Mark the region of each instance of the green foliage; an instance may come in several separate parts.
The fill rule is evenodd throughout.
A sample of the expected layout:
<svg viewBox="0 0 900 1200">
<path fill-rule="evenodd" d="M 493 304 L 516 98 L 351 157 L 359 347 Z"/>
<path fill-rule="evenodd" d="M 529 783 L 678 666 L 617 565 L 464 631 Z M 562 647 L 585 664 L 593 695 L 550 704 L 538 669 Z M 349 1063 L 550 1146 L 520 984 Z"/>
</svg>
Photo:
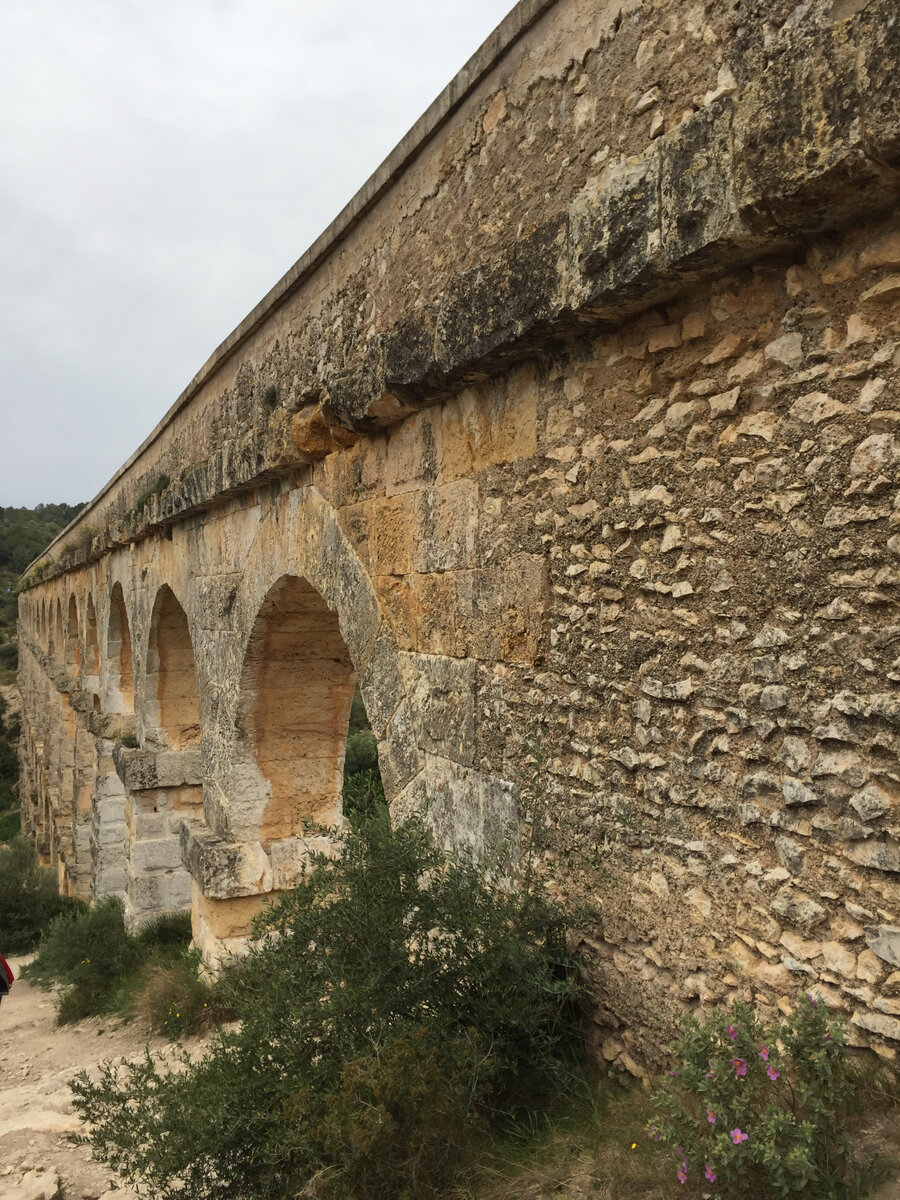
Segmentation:
<svg viewBox="0 0 900 1200">
<path fill-rule="evenodd" d="M 136 736 L 130 733 L 124 735 L 119 739 L 121 744 L 124 748 L 133 749 L 139 747 L 139 742 Z"/>
<path fill-rule="evenodd" d="M 141 954 L 136 941 L 125 931 L 121 902 L 117 898 L 109 897 L 99 900 L 94 907 L 81 906 L 75 913 L 62 915 L 50 927 L 42 940 L 38 956 L 27 970 L 28 977 L 38 983 L 63 982 L 67 987 L 60 999 L 58 1018 L 60 1024 L 76 1021 L 90 1015 L 115 1011 L 117 986 L 141 963 Z"/>
<path fill-rule="evenodd" d="M 351 821 L 373 817 L 385 802 L 385 796 L 379 768 L 377 740 L 372 732 L 361 695 L 357 688 L 352 702 L 345 756 L 343 780 L 343 813 Z"/>
<path fill-rule="evenodd" d="M 186 976 L 197 974 L 198 961 L 187 949 L 191 935 L 190 914 L 163 915 L 147 925 L 135 936 L 125 930 L 121 901 L 113 897 L 105 897 L 89 908 L 85 904 L 53 921 L 43 938 L 37 958 L 25 970 L 27 977 L 45 987 L 59 982 L 64 986 L 59 999 L 58 1018 L 60 1024 L 76 1021 L 88 1016 L 117 1012 L 128 1015 L 136 1005 L 140 1007 L 140 994 L 150 967 L 184 965 Z"/>
<path fill-rule="evenodd" d="M 377 767 L 373 770 L 363 770 L 351 775 L 345 772 L 343 784 L 343 813 L 351 822 L 364 818 L 373 818 L 386 803 L 384 790 L 380 774 Z"/>
<path fill-rule="evenodd" d="M 9 841 L 19 830 L 18 804 L 15 792 L 19 770 L 18 766 L 17 745 L 20 732 L 20 723 L 18 717 L 8 720 L 6 714 L 8 705 L 4 697 L 0 693 L 0 842 Z"/>
<path fill-rule="evenodd" d="M 371 730 L 361 730 L 348 735 L 346 747 L 345 768 L 345 773 L 352 774 L 362 771 L 373 771 L 378 769 L 378 752 L 377 741 Z"/>
<path fill-rule="evenodd" d="M 573 1009 L 581 995 L 566 948 L 566 916 L 538 887 L 510 892 L 499 887 L 493 874 L 462 854 L 444 855 L 417 821 L 392 830 L 383 815 L 345 832 L 337 860 L 319 856 L 300 884 L 257 918 L 254 944 L 231 992 L 241 1025 L 217 1032 L 204 1058 L 173 1074 L 151 1057 L 130 1068 L 109 1064 L 95 1083 L 84 1074 L 73 1083 L 76 1110 L 91 1124 L 94 1155 L 159 1200 L 221 1200 L 237 1195 L 246 1200 L 304 1195 L 340 1200 L 425 1199 L 449 1184 L 471 1139 L 545 1103 L 572 1083 L 571 1064 L 581 1048 Z"/>
<path fill-rule="evenodd" d="M 17 668 L 18 654 L 16 634 L 17 614 L 16 588 L 20 577 L 31 562 L 40 554 L 59 532 L 73 520 L 83 506 L 62 504 L 38 505 L 35 509 L 0 507 L 0 671 L 12 672 Z M 33 582 L 39 582 L 44 573 L 44 564 L 38 564 L 33 573 Z"/>
<path fill-rule="evenodd" d="M 728 1013 L 715 1012 L 704 1023 L 686 1019 L 684 1034 L 672 1047 L 682 1064 L 672 1074 L 673 1086 L 653 1094 L 658 1113 L 650 1127 L 650 1135 L 676 1150 L 672 1171 L 702 1185 L 714 1175 L 715 1195 L 739 1198 L 782 1198 L 813 1195 L 819 1200 L 846 1200 L 856 1194 L 849 1185 L 853 1161 L 846 1123 L 853 1088 L 848 1075 L 848 1055 L 843 1024 L 812 997 L 800 996 L 793 1016 L 777 1025 L 765 1026 L 748 1005 L 734 1004 Z"/>
<path fill-rule="evenodd" d="M 23 954 L 35 949 L 44 930 L 62 913 L 77 910 L 78 902 L 58 895 L 57 879 L 53 872 L 39 866 L 33 842 L 29 839 L 17 837 L 8 845 L 0 845 L 0 933 L 2 937 L 2 952 L 6 954 Z"/>
</svg>

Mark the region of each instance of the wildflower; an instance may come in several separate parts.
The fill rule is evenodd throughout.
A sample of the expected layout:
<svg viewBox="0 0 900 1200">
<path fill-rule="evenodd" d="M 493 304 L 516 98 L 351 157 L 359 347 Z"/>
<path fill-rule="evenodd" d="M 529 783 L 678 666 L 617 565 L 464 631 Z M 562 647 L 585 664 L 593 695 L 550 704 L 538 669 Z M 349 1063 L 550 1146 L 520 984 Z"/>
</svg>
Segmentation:
<svg viewBox="0 0 900 1200">
<path fill-rule="evenodd" d="M 707 1110 L 707 1117 L 708 1123 L 712 1124 L 716 1124 L 717 1117 L 715 1112 L 711 1110 Z"/>
<path fill-rule="evenodd" d="M 748 1135 L 740 1130 L 740 1128 L 736 1128 L 729 1132 L 732 1138 L 733 1144 L 738 1145 L 748 1139 Z"/>
<path fill-rule="evenodd" d="M 808 998 L 810 1002 L 814 1007 L 818 1007 L 818 1000 L 812 993 L 808 993 Z"/>
<path fill-rule="evenodd" d="M 746 1076 L 747 1072 L 747 1065 L 745 1060 L 736 1057 L 735 1059 L 731 1060 L 734 1068 L 736 1077 L 742 1078 Z"/>
<path fill-rule="evenodd" d="M 687 1174 L 687 1159 L 683 1157 L 681 1165 L 676 1172 L 677 1177 L 682 1184 L 686 1184 Z"/>
<path fill-rule="evenodd" d="M 634 1150 L 637 1148 L 637 1143 L 635 1142 L 634 1141 L 631 1145 L 631 1149 Z"/>
<path fill-rule="evenodd" d="M 648 1135 L 653 1142 L 658 1142 L 660 1139 L 660 1134 L 655 1125 L 651 1124 L 647 1130 Z"/>
<path fill-rule="evenodd" d="M 777 1070 L 770 1064 L 767 1068 L 767 1075 L 770 1080 L 773 1081 L 777 1080 L 780 1076 L 780 1072 Z"/>
<path fill-rule="evenodd" d="M 731 1025 L 726 1027 L 726 1033 L 731 1040 L 735 1040 L 737 1035 L 737 1031 L 735 1027 Z"/>
<path fill-rule="evenodd" d="M 705 1176 L 709 1182 L 715 1182 L 716 1178 L 716 1174 L 712 1169 L 707 1163 L 705 1171 Z"/>
<path fill-rule="evenodd" d="M 769 1053 L 767 1047 L 764 1046 L 759 1049 L 759 1056 L 762 1060 L 767 1062 L 769 1058 Z"/>
</svg>

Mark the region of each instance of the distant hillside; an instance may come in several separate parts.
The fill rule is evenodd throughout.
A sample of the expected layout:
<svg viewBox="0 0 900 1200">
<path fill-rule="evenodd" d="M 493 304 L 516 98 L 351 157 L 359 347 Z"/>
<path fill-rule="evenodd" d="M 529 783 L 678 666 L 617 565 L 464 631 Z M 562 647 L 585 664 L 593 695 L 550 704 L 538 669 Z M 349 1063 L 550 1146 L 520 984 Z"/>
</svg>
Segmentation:
<svg viewBox="0 0 900 1200">
<path fill-rule="evenodd" d="M 0 682 L 7 681 L 10 673 L 17 666 L 17 652 L 15 637 L 17 602 L 14 590 L 16 582 L 27 566 L 78 513 L 84 505 L 52 504 L 40 504 L 33 509 L 9 507 L 0 507 Z"/>
</svg>

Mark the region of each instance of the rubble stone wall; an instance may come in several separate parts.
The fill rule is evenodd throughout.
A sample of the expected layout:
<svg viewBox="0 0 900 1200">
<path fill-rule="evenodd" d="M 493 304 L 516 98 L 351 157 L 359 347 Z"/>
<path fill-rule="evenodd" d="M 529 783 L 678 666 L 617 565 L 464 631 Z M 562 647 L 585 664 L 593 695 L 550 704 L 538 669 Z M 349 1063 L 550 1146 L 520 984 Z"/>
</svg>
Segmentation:
<svg viewBox="0 0 900 1200">
<path fill-rule="evenodd" d="M 848 1014 L 855 1040 L 891 1060 L 900 1044 L 900 624 L 897 587 L 900 544 L 900 21 L 887 1 L 557 4 L 522 3 L 441 101 L 412 149 L 220 348 L 152 437 L 32 570 L 20 599 L 25 814 L 66 886 L 85 892 L 122 891 L 132 921 L 191 902 L 196 940 L 211 963 L 241 943 L 253 912 L 299 877 L 310 848 L 302 816 L 339 810 L 339 772 L 351 682 L 358 681 L 379 743 L 386 791 L 397 818 L 424 808 L 445 842 L 485 846 L 529 818 L 556 887 L 595 901 L 601 919 L 583 938 L 596 998 L 596 1051 L 634 1072 L 667 1042 L 679 1013 L 741 998 L 784 1011 L 802 986 Z M 182 711 L 189 700 L 191 738 L 166 732 L 162 711 Z M 74 596 L 77 654 L 61 635 Z M 183 631 L 170 653 L 157 644 L 164 629 Z M 298 775 L 295 801 L 282 787 L 288 773 Z"/>
</svg>

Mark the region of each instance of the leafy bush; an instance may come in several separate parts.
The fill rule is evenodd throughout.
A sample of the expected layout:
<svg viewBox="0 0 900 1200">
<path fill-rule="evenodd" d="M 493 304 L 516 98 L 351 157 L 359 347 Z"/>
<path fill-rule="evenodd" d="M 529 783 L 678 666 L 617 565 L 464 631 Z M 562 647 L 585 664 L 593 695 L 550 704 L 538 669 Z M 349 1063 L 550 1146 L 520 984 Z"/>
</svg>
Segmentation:
<svg viewBox="0 0 900 1200">
<path fill-rule="evenodd" d="M 372 731 L 363 729 L 349 734 L 346 745 L 345 772 L 351 775 L 361 771 L 378 769 L 378 754 L 377 741 Z"/>
<path fill-rule="evenodd" d="M 715 1012 L 703 1023 L 687 1018 L 684 1035 L 672 1045 L 682 1063 L 672 1074 L 673 1089 L 656 1091 L 653 1098 L 659 1114 L 649 1128 L 651 1137 L 677 1149 L 673 1170 L 681 1183 L 716 1184 L 716 1195 L 745 1198 L 814 1196 L 819 1200 L 844 1200 L 854 1193 L 847 1188 L 852 1166 L 851 1146 L 845 1125 L 853 1090 L 848 1074 L 848 1054 L 842 1020 L 830 1016 L 816 998 L 800 996 L 793 1016 L 780 1024 L 765 1026 L 748 1005 L 736 1004 L 727 1013 Z"/>
<path fill-rule="evenodd" d="M 150 923 L 133 936 L 125 928 L 120 899 L 106 896 L 90 908 L 82 904 L 77 911 L 58 917 L 47 930 L 36 959 L 24 969 L 28 978 L 46 988 L 58 982 L 65 985 L 59 999 L 58 1018 L 60 1024 L 76 1021 L 88 1016 L 114 1012 L 129 1016 L 136 1009 L 148 1019 L 153 1028 L 175 1037 L 207 1021 L 194 1011 L 198 996 L 201 1008 L 208 988 L 197 981 L 198 957 L 187 950 L 191 938 L 190 913 L 165 914 Z M 164 1019 L 155 1017 L 164 1002 L 160 980 L 152 981 L 153 972 L 175 970 L 168 982 L 179 985 L 168 999 L 175 1000 L 185 995 L 184 1018 L 167 1026 Z M 150 988 L 151 997 L 142 997 L 141 988 Z"/>
<path fill-rule="evenodd" d="M 91 1124 L 94 1155 L 161 1200 L 218 1200 L 238 1195 L 247 1200 L 293 1195 L 362 1200 L 384 1197 L 423 1200 L 445 1186 L 457 1170 L 464 1144 L 476 1134 L 539 1107 L 572 1083 L 571 1065 L 581 1048 L 573 1009 L 580 993 L 566 949 L 564 913 L 536 887 L 509 893 L 465 854 L 443 855 L 418 821 L 391 830 L 384 814 L 345 832 L 337 861 L 319 857 L 299 886 L 256 918 L 254 943 L 232 991 L 241 1026 L 217 1032 L 205 1058 L 172 1075 L 150 1056 L 132 1067 L 109 1064 L 95 1083 L 84 1074 L 73 1083 L 76 1110 Z"/>
<path fill-rule="evenodd" d="M 4 941 L 0 949 L 5 954 L 26 954 L 36 947 L 44 930 L 62 913 L 78 911 L 81 905 L 76 901 L 59 895 L 56 874 L 39 866 L 34 845 L 30 839 L 16 836 L 9 845 L 0 845 L 0 932 Z M 12 815 L 18 820 L 18 812 Z"/>
<path fill-rule="evenodd" d="M 386 801 L 383 785 L 378 769 L 360 771 L 354 774 L 345 774 L 343 785 L 343 813 L 351 821 L 373 818 Z"/>
<path fill-rule="evenodd" d="M 68 987 L 59 1000 L 58 1019 L 60 1024 L 76 1021 L 88 1016 L 115 1010 L 117 1006 L 115 993 L 122 980 L 140 965 L 142 956 L 136 939 L 129 936 L 124 926 L 121 901 L 114 897 L 106 897 L 91 907 L 83 906 L 74 914 L 64 914 L 53 922 L 42 941 L 37 959 L 27 968 L 27 977 L 39 983 L 63 982 Z"/>
</svg>

